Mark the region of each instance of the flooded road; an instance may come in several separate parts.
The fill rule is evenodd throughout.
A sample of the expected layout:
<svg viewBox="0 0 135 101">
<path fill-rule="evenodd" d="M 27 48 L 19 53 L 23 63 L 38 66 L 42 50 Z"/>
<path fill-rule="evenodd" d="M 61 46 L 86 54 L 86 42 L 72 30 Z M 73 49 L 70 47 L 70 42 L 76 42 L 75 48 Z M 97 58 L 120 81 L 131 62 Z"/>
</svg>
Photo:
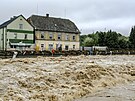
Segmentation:
<svg viewBox="0 0 135 101">
<path fill-rule="evenodd" d="M 100 91 L 96 93 L 89 95 L 86 97 L 76 100 L 74 101 L 135 101 L 135 82 L 133 82 L 133 83 L 125 85 L 121 85 L 111 88 L 105 89 L 107 90 Z"/>
</svg>

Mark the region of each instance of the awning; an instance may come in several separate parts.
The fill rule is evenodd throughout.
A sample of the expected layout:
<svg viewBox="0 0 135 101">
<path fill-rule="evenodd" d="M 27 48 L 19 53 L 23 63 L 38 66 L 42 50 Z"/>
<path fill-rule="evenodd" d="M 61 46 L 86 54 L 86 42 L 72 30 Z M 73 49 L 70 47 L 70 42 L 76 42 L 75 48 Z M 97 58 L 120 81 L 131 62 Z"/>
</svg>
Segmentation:
<svg viewBox="0 0 135 101">
<path fill-rule="evenodd" d="M 10 45 L 23 46 L 30 46 L 35 44 L 23 43 L 10 43 Z"/>
</svg>

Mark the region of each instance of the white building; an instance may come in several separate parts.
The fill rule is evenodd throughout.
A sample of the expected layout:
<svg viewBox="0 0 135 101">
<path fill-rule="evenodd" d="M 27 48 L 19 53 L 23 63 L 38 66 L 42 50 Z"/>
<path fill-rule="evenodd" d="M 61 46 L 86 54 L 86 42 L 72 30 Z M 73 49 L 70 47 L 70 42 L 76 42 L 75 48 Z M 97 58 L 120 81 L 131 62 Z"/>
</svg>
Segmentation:
<svg viewBox="0 0 135 101">
<path fill-rule="evenodd" d="M 34 29 L 27 21 L 24 17 L 25 16 L 20 15 L 19 16 L 15 16 L 13 17 L 9 20 L 0 25 L 0 50 L 21 50 L 32 49 L 34 45 Z"/>
</svg>

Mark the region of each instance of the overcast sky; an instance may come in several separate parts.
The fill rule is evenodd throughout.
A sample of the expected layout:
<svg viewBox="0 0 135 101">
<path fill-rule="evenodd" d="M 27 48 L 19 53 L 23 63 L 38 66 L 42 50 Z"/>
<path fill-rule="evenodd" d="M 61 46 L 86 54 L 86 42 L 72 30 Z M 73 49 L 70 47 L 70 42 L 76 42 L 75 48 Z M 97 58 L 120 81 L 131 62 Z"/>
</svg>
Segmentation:
<svg viewBox="0 0 135 101">
<path fill-rule="evenodd" d="M 122 34 L 128 36 L 130 31 L 131 27 L 135 25 L 135 0 L 3 0 L 1 1 L 0 12 L 1 12 L 0 17 L 0 23 L 2 23 L 10 18 L 11 16 L 18 15 L 22 14 L 27 18 L 33 14 L 46 15 L 46 13 L 47 13 L 51 14 L 49 15 L 55 17 L 66 18 L 71 20 L 75 23 L 82 33 L 83 34 L 87 34 L 98 31 L 105 31 L 111 29 L 114 31 L 120 32 Z"/>
</svg>

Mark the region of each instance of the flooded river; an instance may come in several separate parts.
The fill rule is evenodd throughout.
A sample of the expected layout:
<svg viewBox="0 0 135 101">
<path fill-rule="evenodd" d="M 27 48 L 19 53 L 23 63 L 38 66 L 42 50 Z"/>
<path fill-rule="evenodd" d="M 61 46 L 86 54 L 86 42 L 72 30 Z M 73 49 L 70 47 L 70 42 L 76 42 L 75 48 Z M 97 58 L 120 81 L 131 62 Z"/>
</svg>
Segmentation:
<svg viewBox="0 0 135 101">
<path fill-rule="evenodd" d="M 100 91 L 96 93 L 89 95 L 86 97 L 76 100 L 74 101 L 135 101 L 135 82 L 133 82 L 133 83 L 125 85 L 123 85 L 125 84 L 121 85 L 111 88 L 105 89 L 107 90 Z"/>
<path fill-rule="evenodd" d="M 75 101 L 135 101 L 135 83 L 131 83 L 135 80 L 135 55 L 123 55 L 101 56 L 86 56 L 83 55 L 79 56 L 71 56 L 63 57 L 65 56 L 57 57 L 48 57 L 26 58 L 4 59 L 0 59 L 0 101 L 72 101 L 81 98 L 81 99 Z M 90 97 L 82 98 L 87 95 Z M 126 86 L 125 84 L 130 84 Z"/>
</svg>

